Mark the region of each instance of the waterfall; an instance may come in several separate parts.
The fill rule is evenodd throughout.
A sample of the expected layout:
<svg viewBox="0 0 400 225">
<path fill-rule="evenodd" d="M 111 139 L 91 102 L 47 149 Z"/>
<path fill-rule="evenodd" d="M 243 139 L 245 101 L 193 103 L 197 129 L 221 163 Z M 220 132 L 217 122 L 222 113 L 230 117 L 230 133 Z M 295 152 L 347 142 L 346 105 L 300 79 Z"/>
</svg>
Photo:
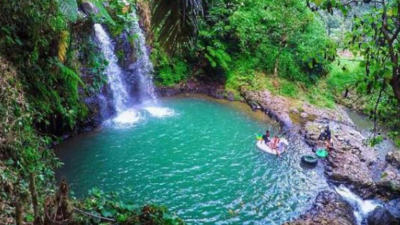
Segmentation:
<svg viewBox="0 0 400 225">
<path fill-rule="evenodd" d="M 146 45 L 145 36 L 141 28 L 140 29 L 139 21 L 137 17 L 135 11 L 131 16 L 135 18 L 132 23 L 131 33 L 134 34 L 134 44 L 136 52 L 136 57 L 137 57 L 136 61 L 129 66 L 130 77 L 136 77 L 138 82 L 139 95 L 138 97 L 140 102 L 146 102 L 151 101 L 151 103 L 157 103 L 156 98 L 154 91 L 154 87 L 152 79 L 153 77 L 153 66 L 149 56 L 149 52 Z"/>
<path fill-rule="evenodd" d="M 362 199 L 358 196 L 350 191 L 349 189 L 342 185 L 338 186 L 340 187 L 335 187 L 336 192 L 340 195 L 352 206 L 354 210 L 354 214 L 357 220 L 357 224 L 360 225 L 362 224 L 363 220 L 367 218 L 368 214 L 372 212 L 379 204 L 372 200 L 364 200 Z"/>
<path fill-rule="evenodd" d="M 173 110 L 158 107 L 154 91 L 154 87 L 152 79 L 153 71 L 153 66 L 150 60 L 149 52 L 146 46 L 145 36 L 139 25 L 136 13 L 132 13 L 132 17 L 136 18 L 132 23 L 132 27 L 130 33 L 134 38 L 135 62 L 130 65 L 127 70 L 123 70 L 118 64 L 118 59 L 115 53 L 115 47 L 112 40 L 102 26 L 99 24 L 94 24 L 95 34 L 100 47 L 108 63 L 108 65 L 105 71 L 108 79 L 108 83 L 111 91 L 112 105 L 116 112 L 116 117 L 112 119 L 112 122 L 120 124 L 131 124 L 135 123 L 141 119 L 140 110 L 141 105 L 136 105 L 134 110 L 133 100 L 130 95 L 134 93 L 139 103 L 143 104 L 145 110 L 154 117 L 163 117 L 173 115 Z M 136 86 L 138 90 L 133 92 L 135 86 Z"/>
<path fill-rule="evenodd" d="M 108 62 L 108 65 L 106 69 L 106 74 L 108 79 L 108 83 L 110 87 L 114 105 L 116 111 L 118 115 L 122 113 L 127 110 L 130 102 L 130 98 L 126 88 L 123 81 L 123 73 L 121 69 L 118 64 L 118 60 L 114 52 L 114 46 L 111 39 L 100 24 L 95 24 L 94 26 L 96 37 L 100 44 L 101 49 L 104 55 Z"/>
<path fill-rule="evenodd" d="M 118 59 L 114 52 L 114 45 L 111 39 L 106 32 L 103 27 L 99 24 L 95 24 L 94 26 L 96 37 L 100 45 L 102 51 L 104 55 L 108 62 L 108 65 L 106 69 L 106 74 L 108 79 L 108 83 L 110 87 L 113 101 L 113 106 L 117 114 L 117 116 L 112 120 L 117 123 L 135 123 L 140 119 L 139 115 L 135 110 L 130 108 L 131 104 L 131 100 L 124 82 L 124 74 L 122 70 L 118 64 Z"/>
</svg>

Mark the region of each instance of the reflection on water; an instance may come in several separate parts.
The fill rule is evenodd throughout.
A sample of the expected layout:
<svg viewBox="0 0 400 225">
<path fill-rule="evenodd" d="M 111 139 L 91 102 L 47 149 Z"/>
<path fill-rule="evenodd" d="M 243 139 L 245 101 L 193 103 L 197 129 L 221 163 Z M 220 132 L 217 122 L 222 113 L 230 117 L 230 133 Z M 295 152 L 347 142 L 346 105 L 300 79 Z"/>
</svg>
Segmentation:
<svg viewBox="0 0 400 225">
<path fill-rule="evenodd" d="M 84 196 L 91 187 L 97 186 L 107 191 L 118 190 L 129 187 L 133 190 L 124 194 L 137 205 L 152 203 L 165 205 L 190 224 L 278 224 L 296 217 L 310 206 L 318 192 L 328 188 L 321 170 L 315 169 L 303 169 L 300 165 L 300 156 L 310 151 L 298 140 L 292 140 L 287 152 L 281 159 L 258 150 L 255 146 L 255 134 L 270 128 L 275 133 L 279 128 L 268 121 L 265 115 L 254 113 L 244 104 L 213 100 L 199 96 L 163 99 L 160 104 L 174 112 L 172 116 L 160 118 L 139 108 L 142 118 L 134 127 L 123 129 L 111 126 L 104 126 L 97 131 L 75 137 L 61 144 L 56 150 L 57 154 L 66 165 L 57 172 L 58 178 L 65 176 L 72 185 L 72 189 L 78 197 Z"/>
</svg>

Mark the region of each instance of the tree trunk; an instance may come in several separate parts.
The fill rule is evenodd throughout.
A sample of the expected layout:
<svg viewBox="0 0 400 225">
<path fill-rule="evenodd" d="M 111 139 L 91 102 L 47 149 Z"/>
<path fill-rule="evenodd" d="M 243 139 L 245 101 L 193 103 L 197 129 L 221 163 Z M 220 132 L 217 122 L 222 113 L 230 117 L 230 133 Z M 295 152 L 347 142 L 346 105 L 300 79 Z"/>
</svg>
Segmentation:
<svg viewBox="0 0 400 225">
<path fill-rule="evenodd" d="M 274 76 L 275 78 L 278 77 L 278 73 L 279 61 L 279 53 L 276 59 L 274 70 Z"/>
<path fill-rule="evenodd" d="M 29 184 L 30 194 L 31 192 L 32 203 L 34 214 L 35 219 L 36 221 L 40 217 L 39 213 L 38 202 L 38 195 L 36 190 L 35 175 L 35 174 L 31 172 L 29 175 L 30 182 Z"/>
<path fill-rule="evenodd" d="M 396 100 L 397 99 L 399 107 L 400 107 L 400 90 L 399 73 L 399 69 L 396 65 L 393 69 L 393 74 L 392 78 L 390 82 L 391 87 L 392 87 Z"/>
<path fill-rule="evenodd" d="M 21 202 L 16 202 L 15 209 L 15 213 L 16 225 L 23 225 L 23 217 L 24 219 L 23 212 L 23 207 Z"/>
</svg>

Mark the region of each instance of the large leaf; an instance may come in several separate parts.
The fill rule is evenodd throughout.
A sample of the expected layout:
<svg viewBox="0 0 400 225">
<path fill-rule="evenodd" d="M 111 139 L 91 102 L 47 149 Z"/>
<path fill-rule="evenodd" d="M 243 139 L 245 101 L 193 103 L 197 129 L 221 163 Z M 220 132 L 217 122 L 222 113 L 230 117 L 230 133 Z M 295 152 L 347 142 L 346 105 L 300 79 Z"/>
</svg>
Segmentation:
<svg viewBox="0 0 400 225">
<path fill-rule="evenodd" d="M 103 4 L 103 1 L 101 0 L 91 0 L 89 1 L 95 5 L 95 6 L 99 11 L 100 16 L 105 18 L 107 21 L 113 25 L 115 25 L 115 23 L 114 21 L 108 12 L 105 8 Z"/>
<path fill-rule="evenodd" d="M 78 6 L 76 0 L 58 0 L 59 9 L 66 18 L 72 22 L 74 22 L 77 20 L 78 16 Z"/>
<path fill-rule="evenodd" d="M 153 30 L 158 30 L 158 40 L 168 52 L 173 52 L 176 50 L 180 50 L 193 45 L 198 31 L 198 18 L 202 13 L 202 0 L 154 0 L 154 4 L 152 12 L 152 20 Z"/>
</svg>

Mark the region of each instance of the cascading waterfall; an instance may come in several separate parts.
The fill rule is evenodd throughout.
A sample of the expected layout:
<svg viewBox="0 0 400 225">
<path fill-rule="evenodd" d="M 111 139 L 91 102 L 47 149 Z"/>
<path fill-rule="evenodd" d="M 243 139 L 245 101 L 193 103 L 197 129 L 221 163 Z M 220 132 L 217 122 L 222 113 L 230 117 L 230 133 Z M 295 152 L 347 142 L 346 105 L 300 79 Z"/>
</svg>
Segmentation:
<svg viewBox="0 0 400 225">
<path fill-rule="evenodd" d="M 378 203 L 372 200 L 364 200 L 362 199 L 358 196 L 350 191 L 349 189 L 342 185 L 338 186 L 340 187 L 335 187 L 336 192 L 340 195 L 352 206 L 354 210 L 354 214 L 357 220 L 357 225 L 361 225 L 363 221 L 368 215 L 370 213 L 379 205 Z"/>
<path fill-rule="evenodd" d="M 114 52 L 115 48 L 113 42 L 104 29 L 100 24 L 95 24 L 94 26 L 96 37 L 103 53 L 108 62 L 106 73 L 113 101 L 112 102 L 117 115 L 112 121 L 121 124 L 133 124 L 140 120 L 141 117 L 138 109 L 134 109 L 133 102 L 129 91 L 134 84 L 125 81 L 135 76 L 139 91 L 138 95 L 139 103 L 144 103 L 148 107 L 143 108 L 153 116 L 158 117 L 173 116 L 173 111 L 167 108 L 161 108 L 157 107 L 156 97 L 154 93 L 154 86 L 152 80 L 153 66 L 150 60 L 149 54 L 145 42 L 145 37 L 139 25 L 138 19 L 133 21 L 132 28 L 132 33 L 136 36 L 135 43 L 137 60 L 129 66 L 129 71 L 124 71 L 118 64 L 118 59 Z"/>
<path fill-rule="evenodd" d="M 97 38 L 100 44 L 101 49 L 104 55 L 108 62 L 108 65 L 106 69 L 106 73 L 108 78 L 108 82 L 112 93 L 111 92 L 114 102 L 115 109 L 118 115 L 119 114 L 127 110 L 130 101 L 129 95 L 123 81 L 123 73 L 121 69 L 118 64 L 118 60 L 114 52 L 114 46 L 110 38 L 104 29 L 100 24 L 95 24 L 94 27 Z"/>
<path fill-rule="evenodd" d="M 133 123 L 139 120 L 139 117 L 136 111 L 130 108 L 131 101 L 123 78 L 124 75 L 122 70 L 118 64 L 118 60 L 114 52 L 114 45 L 111 39 L 106 32 L 103 27 L 99 24 L 95 24 L 94 26 L 96 37 L 99 42 L 102 51 L 104 55 L 108 62 L 108 65 L 106 69 L 106 73 L 111 91 L 111 96 L 112 94 L 114 108 L 117 114 L 118 115 L 114 118 L 114 122 L 123 123 Z"/>
<path fill-rule="evenodd" d="M 146 46 L 145 36 L 139 24 L 139 19 L 138 21 L 135 11 L 132 15 L 132 17 L 136 18 L 132 23 L 131 33 L 135 35 L 134 41 L 136 53 L 137 58 L 135 62 L 130 65 L 129 68 L 130 76 L 138 78 L 139 100 L 141 103 L 151 101 L 151 103 L 158 103 L 154 91 L 154 87 L 152 77 L 153 79 L 153 66 L 149 56 L 149 52 Z"/>
</svg>

